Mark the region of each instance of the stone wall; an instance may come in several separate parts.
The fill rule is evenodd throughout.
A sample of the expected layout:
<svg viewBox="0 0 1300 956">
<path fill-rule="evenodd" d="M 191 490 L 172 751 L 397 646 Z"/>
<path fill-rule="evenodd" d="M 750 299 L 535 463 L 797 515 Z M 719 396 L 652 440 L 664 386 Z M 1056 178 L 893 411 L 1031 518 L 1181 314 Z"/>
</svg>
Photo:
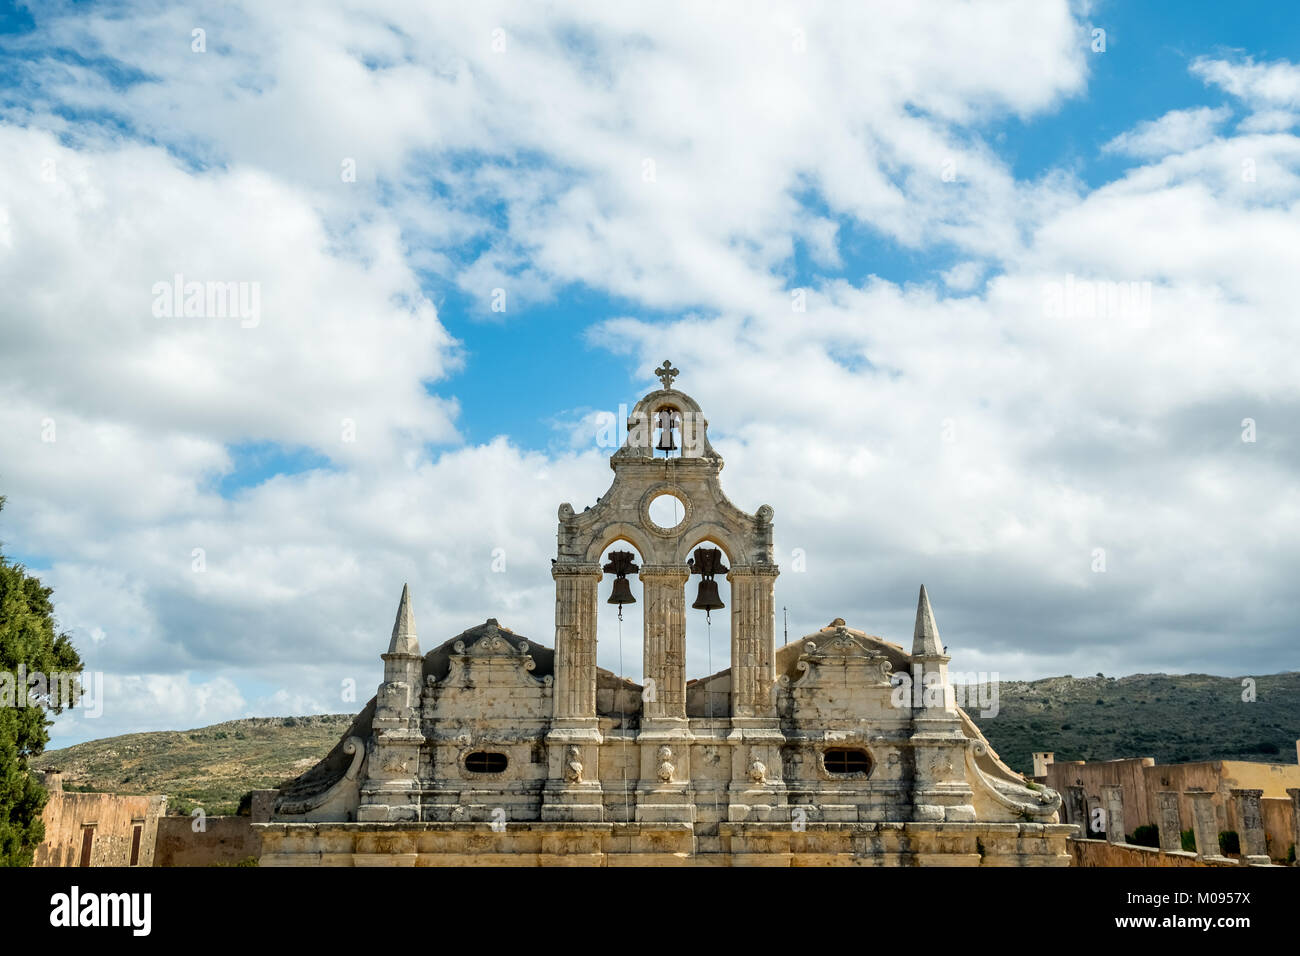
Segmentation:
<svg viewBox="0 0 1300 956">
<path fill-rule="evenodd" d="M 1104 840 L 1086 839 L 1082 840 L 1070 839 L 1067 844 L 1072 860 L 1072 865 L 1078 867 L 1181 867 L 1232 866 L 1239 865 L 1234 861 L 1208 862 L 1197 857 L 1195 853 L 1180 851 L 1165 852 L 1157 848 L 1139 846 L 1123 843 L 1110 843 Z"/>
<path fill-rule="evenodd" d="M 159 820 L 157 835 L 157 847 L 154 865 L 162 867 L 196 867 L 234 864 L 261 855 L 261 840 L 259 834 L 252 829 L 250 816 L 210 816 L 205 819 L 205 832 L 193 832 L 194 821 L 188 816 L 169 816 Z"/>
<path fill-rule="evenodd" d="M 1065 839 L 1071 828 L 1058 824 L 1012 823 L 807 823 L 800 826 L 721 822 L 716 850 L 707 853 L 689 823 L 519 823 L 498 831 L 488 824 L 414 823 L 327 824 L 255 824 L 263 839 L 262 866 L 437 866 L 471 865 L 548 866 L 668 865 L 857 866 L 1069 866 L 1072 860 Z"/>
<path fill-rule="evenodd" d="M 1279 863 L 1286 860 L 1289 849 L 1295 841 L 1292 817 L 1293 813 L 1293 805 L 1290 798 L 1274 798 L 1266 797 L 1261 800 L 1261 814 L 1268 844 L 1270 857 Z"/>
<path fill-rule="evenodd" d="M 89 866 L 130 866 L 136 837 L 135 829 L 140 828 L 136 866 L 154 866 L 155 844 L 159 819 L 165 811 L 166 798 L 162 796 L 135 796 L 100 793 L 76 793 L 52 788 L 42 816 L 45 826 L 45 839 L 35 850 L 33 865 L 45 867 L 75 867 L 81 865 L 84 847 L 89 840 L 90 849 Z"/>
</svg>

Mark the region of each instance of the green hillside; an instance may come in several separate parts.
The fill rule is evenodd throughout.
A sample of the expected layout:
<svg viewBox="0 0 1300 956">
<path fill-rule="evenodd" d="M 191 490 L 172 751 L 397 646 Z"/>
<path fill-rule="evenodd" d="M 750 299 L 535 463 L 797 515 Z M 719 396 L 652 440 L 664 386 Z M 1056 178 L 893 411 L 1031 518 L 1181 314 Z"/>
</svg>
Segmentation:
<svg viewBox="0 0 1300 956">
<path fill-rule="evenodd" d="M 1255 702 L 1242 702 L 1242 679 L 1197 675 L 1134 675 L 1122 678 L 1062 677 L 999 684 L 998 715 L 982 718 L 975 703 L 966 707 L 1000 756 L 1017 771 L 1029 772 L 1033 750 L 1054 750 L 1057 760 L 1101 760 L 1148 755 L 1163 763 L 1226 758 L 1286 763 L 1296 762 L 1295 742 L 1300 736 L 1300 672 L 1257 677 Z M 210 812 L 231 812 L 242 794 L 252 789 L 273 787 L 303 772 L 327 753 L 351 724 L 352 714 L 288 718 L 257 718 L 227 722 L 189 731 L 142 733 L 98 740 L 47 753 L 33 762 L 36 769 L 62 769 L 66 786 L 124 793 L 165 793 L 179 809 L 201 804 Z"/>
<path fill-rule="evenodd" d="M 167 794 L 172 810 L 201 805 L 210 813 L 232 813 L 242 794 L 250 790 L 275 787 L 309 768 L 326 755 L 350 725 L 354 715 L 323 715 L 315 716 L 234 720 L 193 730 L 140 733 L 96 740 L 48 752 L 31 762 L 35 769 L 58 769 L 64 773 L 65 789 L 83 789 L 116 793 Z"/>
<path fill-rule="evenodd" d="M 1243 702 L 1243 679 L 1200 675 L 1141 674 L 1124 677 L 1058 677 L 1029 682 L 1002 682 L 999 686 L 999 711 L 996 717 L 981 717 L 975 705 L 965 707 L 1004 761 L 1018 772 L 1030 772 L 1032 751 L 1054 751 L 1056 760 L 1100 761 L 1124 757 L 1151 756 L 1160 764 L 1217 759 L 1233 759 L 1292 764 L 1296 762 L 1295 740 L 1300 739 L 1300 671 L 1255 677 L 1255 701 Z"/>
</svg>

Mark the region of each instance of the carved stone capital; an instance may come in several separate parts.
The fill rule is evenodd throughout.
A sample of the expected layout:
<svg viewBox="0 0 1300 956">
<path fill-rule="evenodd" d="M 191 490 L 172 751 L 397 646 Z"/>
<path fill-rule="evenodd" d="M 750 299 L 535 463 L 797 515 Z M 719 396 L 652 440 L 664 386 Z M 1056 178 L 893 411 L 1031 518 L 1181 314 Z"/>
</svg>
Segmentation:
<svg viewBox="0 0 1300 956">
<path fill-rule="evenodd" d="M 590 577 L 598 580 L 604 576 L 599 563 L 573 562 L 558 562 L 552 565 L 552 576 L 557 579 L 561 577 Z"/>
<path fill-rule="evenodd" d="M 643 565 L 639 573 L 639 578 L 643 583 L 664 586 L 684 586 L 690 575 L 689 569 L 681 567 L 658 565 Z"/>
</svg>

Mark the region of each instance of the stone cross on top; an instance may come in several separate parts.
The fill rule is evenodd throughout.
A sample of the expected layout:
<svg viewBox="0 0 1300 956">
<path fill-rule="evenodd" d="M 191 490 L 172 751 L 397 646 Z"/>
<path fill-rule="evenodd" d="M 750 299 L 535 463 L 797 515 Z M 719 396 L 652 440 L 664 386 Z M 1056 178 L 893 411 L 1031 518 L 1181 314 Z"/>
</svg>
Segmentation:
<svg viewBox="0 0 1300 956">
<path fill-rule="evenodd" d="M 665 390 L 671 390 L 673 381 L 680 371 L 672 366 L 670 360 L 664 360 L 663 365 L 655 371 L 656 376 L 659 377 Z"/>
</svg>

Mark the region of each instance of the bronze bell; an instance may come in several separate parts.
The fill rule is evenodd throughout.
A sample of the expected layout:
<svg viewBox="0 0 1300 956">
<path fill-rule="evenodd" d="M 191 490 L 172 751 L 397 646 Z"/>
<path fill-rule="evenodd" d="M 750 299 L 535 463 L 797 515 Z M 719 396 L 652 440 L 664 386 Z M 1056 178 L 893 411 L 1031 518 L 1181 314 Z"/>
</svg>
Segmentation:
<svg viewBox="0 0 1300 956">
<path fill-rule="evenodd" d="M 656 446 L 657 450 L 666 452 L 675 451 L 677 447 L 672 431 L 676 417 L 673 411 L 666 409 L 656 413 L 657 428 L 661 431 Z"/>
<path fill-rule="evenodd" d="M 718 573 L 726 573 L 729 569 L 724 565 L 722 551 L 716 548 L 696 548 L 693 559 L 688 561 L 688 566 L 692 572 L 700 574 L 702 579 L 698 587 L 696 600 L 691 607 L 695 609 L 703 609 L 707 612 L 716 609 L 721 609 L 725 606 L 720 597 L 717 583 L 713 576 Z"/>
<path fill-rule="evenodd" d="M 630 583 L 625 577 L 617 577 L 614 582 L 612 592 L 606 603 L 617 605 L 623 605 L 637 602 L 630 589 Z"/>
<path fill-rule="evenodd" d="M 631 591 L 629 582 L 626 578 L 627 574 L 639 571 L 639 567 L 633 561 L 634 556 L 632 552 L 614 551 L 609 554 L 609 562 L 603 566 L 602 570 L 606 573 L 614 573 L 616 577 L 611 595 L 606 603 L 618 605 L 637 603 Z"/>
<path fill-rule="evenodd" d="M 717 582 L 713 580 L 701 580 L 698 587 L 697 596 L 691 608 L 708 610 L 721 609 L 725 606 L 720 597 Z"/>
</svg>

